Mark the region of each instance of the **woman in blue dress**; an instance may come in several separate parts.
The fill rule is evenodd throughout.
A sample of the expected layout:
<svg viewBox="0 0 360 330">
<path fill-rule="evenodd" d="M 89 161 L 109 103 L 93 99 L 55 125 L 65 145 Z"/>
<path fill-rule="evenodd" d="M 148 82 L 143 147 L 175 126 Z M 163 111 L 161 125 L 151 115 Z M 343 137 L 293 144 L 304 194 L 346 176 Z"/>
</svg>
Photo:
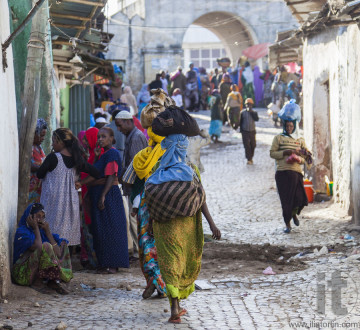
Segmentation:
<svg viewBox="0 0 360 330">
<path fill-rule="evenodd" d="M 121 156 L 119 151 L 112 147 L 115 142 L 114 133 L 112 129 L 107 126 L 99 130 L 98 137 L 98 146 L 95 150 L 96 157 L 94 165 L 98 170 L 101 175 L 101 179 L 95 180 L 94 178 L 88 177 L 78 184 L 88 184 L 91 203 L 91 231 L 93 235 L 94 247 L 99 266 L 99 272 L 104 273 L 115 273 L 119 267 L 124 268 L 128 268 L 129 264 L 126 219 L 121 193 L 118 184 L 118 178 L 121 172 Z M 101 149 L 105 149 L 100 158 Z"/>
</svg>

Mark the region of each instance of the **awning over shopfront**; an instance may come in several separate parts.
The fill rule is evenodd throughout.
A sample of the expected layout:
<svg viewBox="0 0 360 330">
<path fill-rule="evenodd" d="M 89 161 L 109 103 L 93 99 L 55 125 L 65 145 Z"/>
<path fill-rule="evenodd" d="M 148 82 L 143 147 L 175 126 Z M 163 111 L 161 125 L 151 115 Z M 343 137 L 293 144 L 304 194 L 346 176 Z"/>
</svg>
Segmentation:
<svg viewBox="0 0 360 330">
<path fill-rule="evenodd" d="M 317 12 L 321 10 L 323 6 L 326 2 L 326 0 L 317 0 L 313 1 L 303 0 L 284 0 L 295 18 L 301 23 L 307 21 L 312 14 L 311 13 Z"/>
<path fill-rule="evenodd" d="M 275 43 L 269 47 L 269 65 L 270 69 L 274 69 L 278 66 L 286 64 L 291 62 L 302 63 L 302 39 L 296 36 L 296 30 L 289 30 L 277 34 L 277 38 Z"/>
<path fill-rule="evenodd" d="M 269 64 L 271 68 L 291 62 L 302 63 L 302 49 L 303 39 L 309 36 L 314 35 L 328 28 L 345 26 L 358 23 L 360 18 L 360 0 L 355 1 L 337 0 L 317 0 L 313 1 L 295 0 L 285 0 L 294 15 L 302 25 L 297 29 L 278 33 L 276 42 L 269 47 Z"/>
<path fill-rule="evenodd" d="M 270 47 L 271 43 L 260 43 L 262 44 L 257 44 L 247 48 L 246 49 L 242 51 L 242 54 L 246 56 L 248 58 L 252 58 L 250 59 L 256 60 L 265 56 L 268 55 L 269 49 L 269 45 Z"/>
<path fill-rule="evenodd" d="M 107 0 L 50 0 L 50 12 L 54 67 L 60 81 L 65 81 L 69 84 L 93 84 L 93 73 L 107 79 L 113 79 L 113 69 L 110 61 L 105 60 L 103 54 L 107 51 L 107 47 L 113 35 L 102 31 L 102 26 L 105 18 L 102 12 Z"/>
</svg>

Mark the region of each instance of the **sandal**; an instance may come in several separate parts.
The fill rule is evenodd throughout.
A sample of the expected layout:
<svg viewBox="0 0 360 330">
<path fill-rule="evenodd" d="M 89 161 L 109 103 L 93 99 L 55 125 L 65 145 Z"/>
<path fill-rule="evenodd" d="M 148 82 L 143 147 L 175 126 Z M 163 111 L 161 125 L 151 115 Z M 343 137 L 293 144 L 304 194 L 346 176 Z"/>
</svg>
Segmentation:
<svg viewBox="0 0 360 330">
<path fill-rule="evenodd" d="M 53 281 L 49 281 L 47 284 L 48 287 L 56 291 L 58 294 L 65 295 L 69 294 L 69 292 L 60 285 L 62 284 Z"/>
<path fill-rule="evenodd" d="M 99 274 L 116 274 L 117 270 L 114 268 L 101 268 L 103 269 L 98 269 L 96 273 Z"/>
<path fill-rule="evenodd" d="M 181 323 L 181 319 L 180 319 L 179 315 L 175 315 L 177 316 L 171 317 L 169 318 L 168 322 L 170 323 L 177 324 Z"/>
<path fill-rule="evenodd" d="M 186 314 L 187 312 L 187 310 L 183 308 L 182 308 L 178 315 L 180 317 Z"/>
</svg>

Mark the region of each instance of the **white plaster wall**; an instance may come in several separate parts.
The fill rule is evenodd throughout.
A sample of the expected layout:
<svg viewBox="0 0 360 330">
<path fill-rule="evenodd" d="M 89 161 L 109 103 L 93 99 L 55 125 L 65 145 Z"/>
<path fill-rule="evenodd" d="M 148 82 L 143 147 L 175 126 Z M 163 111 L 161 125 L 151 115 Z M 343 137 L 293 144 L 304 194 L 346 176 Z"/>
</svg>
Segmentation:
<svg viewBox="0 0 360 330">
<path fill-rule="evenodd" d="M 356 205 L 355 212 L 358 216 L 360 193 L 359 189 L 360 181 L 360 149 L 358 145 L 358 135 L 360 124 L 360 62 L 358 58 L 360 49 L 360 34 L 358 26 L 354 24 L 348 27 L 332 28 L 307 39 L 304 44 L 303 54 L 304 76 L 303 83 L 304 105 L 304 129 L 306 142 L 311 148 L 316 149 L 314 145 L 315 137 L 315 132 L 320 132 L 324 137 L 328 135 L 327 125 L 316 125 L 316 118 L 326 120 L 326 107 L 322 93 L 316 94 L 316 88 L 322 81 L 329 80 L 329 99 L 331 139 L 328 143 L 332 150 L 332 165 L 334 180 L 334 199 L 351 213 Z M 322 162 L 320 149 L 315 162 L 315 166 Z"/>
<path fill-rule="evenodd" d="M 7 295 L 11 282 L 10 271 L 12 246 L 13 236 L 16 226 L 17 199 L 18 195 L 18 137 L 17 125 L 16 106 L 12 47 L 10 46 L 7 51 L 8 68 L 4 74 L 2 64 L 0 62 L 0 86 L 2 86 L 0 95 L 1 113 L 3 124 L 0 133 L 0 150 L 2 150 L 2 157 L 0 157 L 0 295 Z M 3 43 L 10 33 L 9 24 L 9 15 L 8 4 L 6 0 L 0 0 L 0 43 Z"/>
<path fill-rule="evenodd" d="M 107 59 L 125 59 L 127 63 L 128 79 L 134 90 L 139 88 L 144 81 L 144 64 L 143 50 L 151 50 L 155 49 L 166 52 L 173 51 L 177 46 L 180 51 L 181 49 L 185 32 L 191 24 L 203 15 L 215 12 L 233 15 L 233 19 L 241 22 L 251 35 L 255 43 L 273 42 L 276 36 L 276 32 L 296 27 L 297 23 L 284 2 L 277 0 L 270 1 L 196 0 L 171 1 L 167 0 L 137 0 L 143 3 L 145 8 L 144 12 L 138 8 L 136 16 L 132 21 L 133 44 L 133 57 L 129 56 L 128 30 L 129 18 L 121 12 L 114 15 L 109 23 L 109 32 L 114 33 L 115 37 L 110 44 Z M 234 36 L 239 35 L 239 40 L 243 32 L 238 30 L 240 26 L 237 22 L 234 26 L 235 31 L 230 31 Z M 230 47 L 234 48 L 234 45 L 225 45 Z M 215 32 L 214 28 L 210 29 Z"/>
</svg>

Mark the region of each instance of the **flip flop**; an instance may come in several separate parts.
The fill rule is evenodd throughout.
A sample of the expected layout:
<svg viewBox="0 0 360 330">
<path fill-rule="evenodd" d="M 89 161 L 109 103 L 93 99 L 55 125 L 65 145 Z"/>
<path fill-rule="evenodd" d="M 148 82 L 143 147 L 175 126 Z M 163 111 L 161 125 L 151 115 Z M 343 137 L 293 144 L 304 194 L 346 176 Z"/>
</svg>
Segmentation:
<svg viewBox="0 0 360 330">
<path fill-rule="evenodd" d="M 176 316 L 180 317 L 186 314 L 187 312 L 187 310 L 183 308 L 182 308 L 178 315 Z"/>
<path fill-rule="evenodd" d="M 179 314 L 174 317 L 170 317 L 168 321 L 170 323 L 176 324 L 180 324 L 181 322 L 181 318 L 180 320 Z"/>
<path fill-rule="evenodd" d="M 291 228 L 288 227 L 284 229 L 283 232 L 287 234 L 291 232 Z"/>
<path fill-rule="evenodd" d="M 100 274 L 116 274 L 117 272 L 116 270 L 112 270 L 109 268 L 106 268 L 102 269 L 97 270 L 97 272 L 95 273 Z"/>
</svg>

